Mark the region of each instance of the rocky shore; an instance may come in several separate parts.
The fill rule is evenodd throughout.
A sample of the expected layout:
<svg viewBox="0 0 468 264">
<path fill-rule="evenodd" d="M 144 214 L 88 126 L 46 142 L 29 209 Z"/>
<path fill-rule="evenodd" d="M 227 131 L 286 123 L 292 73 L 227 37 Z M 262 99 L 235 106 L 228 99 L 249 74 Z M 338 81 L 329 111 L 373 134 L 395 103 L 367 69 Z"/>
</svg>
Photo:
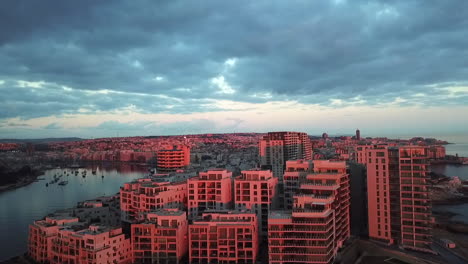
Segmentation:
<svg viewBox="0 0 468 264">
<path fill-rule="evenodd" d="M 431 182 L 431 199 L 433 205 L 456 205 L 461 204 L 468 203 L 468 181 L 463 181 L 456 177 L 448 177 L 440 173 L 430 172 L 429 174 L 431 177 L 430 184 Z"/>
<path fill-rule="evenodd" d="M 443 208 L 444 205 L 450 206 L 457 205 L 468 204 L 468 190 L 466 187 L 468 183 L 467 181 L 462 181 L 456 177 L 448 177 L 442 174 L 432 172 L 430 173 L 432 186 L 431 191 L 432 204 L 436 206 L 443 206 L 433 211 L 433 215 L 435 218 L 435 226 L 440 229 L 448 231 L 455 234 L 468 234 L 468 224 L 461 221 L 453 220 L 453 218 L 459 214 L 448 211 Z"/>
<path fill-rule="evenodd" d="M 468 197 L 466 196 L 460 196 L 462 197 L 457 197 L 449 198 L 442 200 L 433 200 L 432 203 L 434 205 L 458 205 L 468 203 Z"/>
<path fill-rule="evenodd" d="M 455 233 L 459 233 L 468 234 L 468 224 L 463 222 L 459 221 L 452 220 L 453 217 L 459 215 L 457 214 L 452 212 L 440 210 L 438 211 L 433 211 L 433 215 L 436 219 L 436 226 L 439 228 Z"/>
</svg>

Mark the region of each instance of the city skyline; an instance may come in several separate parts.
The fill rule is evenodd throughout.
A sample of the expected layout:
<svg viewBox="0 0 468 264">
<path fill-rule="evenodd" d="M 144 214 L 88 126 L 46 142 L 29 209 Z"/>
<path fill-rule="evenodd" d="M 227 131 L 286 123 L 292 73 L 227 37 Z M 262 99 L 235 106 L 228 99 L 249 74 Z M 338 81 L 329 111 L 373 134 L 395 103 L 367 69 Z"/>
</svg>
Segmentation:
<svg viewBox="0 0 468 264">
<path fill-rule="evenodd" d="M 281 131 L 285 130 L 302 131 L 312 134 L 351 134 L 357 127 L 364 131 L 363 136 L 418 134 L 429 132 L 434 134 L 463 133 L 468 130 L 468 91 L 466 26 L 468 19 L 468 2 L 452 0 L 428 4 L 423 1 L 395 1 L 391 3 L 343 0 L 306 2 L 302 1 L 206 2 L 202 5 L 194 1 L 184 2 L 176 1 L 162 2 L 143 1 L 131 4 L 125 1 L 102 2 L 86 1 L 63 3 L 49 0 L 36 3 L 21 1 L 4 2 L 0 11 L 0 94 L 0 138 L 26 138 L 74 136 L 82 138 L 184 134 Z"/>
<path fill-rule="evenodd" d="M 268 263 L 272 264 L 308 262 L 328 264 L 341 262 L 364 263 L 363 258 L 378 259 L 417 264 L 429 261 L 436 263 L 466 263 L 466 248 L 463 235 L 466 226 L 463 222 L 468 193 L 465 187 L 468 180 L 463 168 L 468 162 L 466 155 L 453 155 L 445 146 L 458 145 L 432 138 L 397 139 L 361 137 L 359 129 L 354 137 L 330 137 L 326 132 L 320 137 L 310 137 L 305 133 L 289 131 L 282 132 L 155 137 L 111 138 L 43 143 L 0 143 L 2 181 L 0 187 L 2 203 L 2 231 L 15 234 L 0 241 L 5 249 L 0 253 L 0 259 L 8 259 L 7 263 L 31 263 L 35 261 L 55 263 L 154 263 Z M 456 216 L 447 217 L 453 205 L 462 210 Z"/>
</svg>

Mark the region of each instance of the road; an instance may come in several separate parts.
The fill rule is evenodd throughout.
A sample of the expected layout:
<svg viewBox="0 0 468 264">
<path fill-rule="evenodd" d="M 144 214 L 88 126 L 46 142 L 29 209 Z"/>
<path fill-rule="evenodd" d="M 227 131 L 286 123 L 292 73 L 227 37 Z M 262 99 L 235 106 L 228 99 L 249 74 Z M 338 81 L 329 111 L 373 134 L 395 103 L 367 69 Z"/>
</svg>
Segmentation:
<svg viewBox="0 0 468 264">
<path fill-rule="evenodd" d="M 448 262 L 446 263 L 455 264 L 468 264 L 468 261 L 465 259 L 453 253 L 453 251 L 437 243 L 433 243 L 433 247 L 440 255 L 442 257 Z"/>
</svg>

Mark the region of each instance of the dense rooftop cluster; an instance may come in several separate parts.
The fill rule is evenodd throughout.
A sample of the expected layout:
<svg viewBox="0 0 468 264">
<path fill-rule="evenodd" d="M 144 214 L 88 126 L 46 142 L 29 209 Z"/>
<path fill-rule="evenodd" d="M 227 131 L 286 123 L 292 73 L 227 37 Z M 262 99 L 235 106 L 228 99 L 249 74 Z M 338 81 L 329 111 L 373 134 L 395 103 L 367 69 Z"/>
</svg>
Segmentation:
<svg viewBox="0 0 468 264">
<path fill-rule="evenodd" d="M 31 224 L 29 242 L 29 254 L 34 260 L 55 263 L 84 263 L 100 261 L 119 263 L 254 263 L 261 261 L 274 264 L 291 263 L 331 263 L 337 259 L 351 235 L 352 225 L 368 225 L 369 237 L 374 240 L 414 250 L 431 252 L 431 213 L 427 187 L 427 165 L 430 160 L 445 158 L 445 148 L 437 141 L 418 138 L 407 140 L 389 140 L 385 138 L 360 138 L 360 133 L 353 137 L 330 138 L 325 134 L 320 138 L 311 138 L 304 133 L 288 132 L 276 132 L 260 136 L 256 134 L 230 135 L 214 135 L 161 138 L 102 139 L 53 145 L 56 150 L 73 151 L 86 148 L 90 150 L 105 149 L 112 145 L 123 147 L 157 148 L 165 153 L 164 160 L 153 174 L 122 185 L 118 196 L 79 203 L 77 208 L 60 212 Z M 369 200 L 353 200 L 351 189 L 353 181 L 367 186 Z M 367 202 L 361 212 L 369 218 L 363 223 L 352 223 L 350 207 Z M 351 166 L 362 166 L 368 174 L 351 175 Z M 190 151 L 190 162 L 182 164 L 186 151 Z M 173 170 L 173 164 L 184 165 Z M 99 225 L 93 223 L 98 219 Z"/>
</svg>

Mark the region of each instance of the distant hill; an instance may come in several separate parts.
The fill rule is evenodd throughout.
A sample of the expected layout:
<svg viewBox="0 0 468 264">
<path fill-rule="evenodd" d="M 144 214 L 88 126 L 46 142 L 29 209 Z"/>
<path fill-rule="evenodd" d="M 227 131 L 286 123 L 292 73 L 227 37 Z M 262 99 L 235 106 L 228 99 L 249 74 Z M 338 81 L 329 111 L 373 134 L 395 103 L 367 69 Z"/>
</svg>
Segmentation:
<svg viewBox="0 0 468 264">
<path fill-rule="evenodd" d="M 68 138 L 52 138 L 32 139 L 0 139 L 0 143 L 31 143 L 35 144 L 44 143 L 61 142 L 80 141 L 84 140 L 85 139 L 74 137 L 70 137 Z"/>
</svg>

